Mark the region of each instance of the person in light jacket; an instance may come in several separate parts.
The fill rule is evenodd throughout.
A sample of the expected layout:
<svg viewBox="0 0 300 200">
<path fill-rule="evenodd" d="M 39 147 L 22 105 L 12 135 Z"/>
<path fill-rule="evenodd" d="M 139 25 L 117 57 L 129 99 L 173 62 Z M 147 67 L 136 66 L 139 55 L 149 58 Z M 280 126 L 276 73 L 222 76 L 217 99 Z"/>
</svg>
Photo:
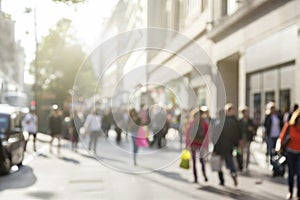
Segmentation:
<svg viewBox="0 0 300 200">
<path fill-rule="evenodd" d="M 93 151 L 96 155 L 97 147 L 97 142 L 99 135 L 100 137 L 101 131 L 101 120 L 98 114 L 98 112 L 99 111 L 95 110 L 87 116 L 84 126 L 86 130 L 90 133 L 90 138 L 88 148 L 90 150 L 94 149 L 93 150 Z"/>
</svg>

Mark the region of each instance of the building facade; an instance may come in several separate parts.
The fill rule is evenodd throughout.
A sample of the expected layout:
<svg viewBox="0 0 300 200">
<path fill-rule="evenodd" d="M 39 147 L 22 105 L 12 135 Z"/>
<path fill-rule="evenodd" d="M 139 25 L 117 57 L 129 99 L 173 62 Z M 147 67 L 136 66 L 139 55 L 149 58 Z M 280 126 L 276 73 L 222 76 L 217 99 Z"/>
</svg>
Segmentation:
<svg viewBox="0 0 300 200">
<path fill-rule="evenodd" d="M 2 94 L 6 92 L 22 92 L 24 88 L 24 64 L 25 66 L 24 57 L 25 57 L 24 50 L 20 45 L 20 44 L 15 42 L 15 34 L 14 25 L 15 27 L 14 21 L 11 20 L 10 17 L 1 11 L 1 4 L 0 6 L 0 93 Z"/>
<path fill-rule="evenodd" d="M 279 109 L 283 112 L 295 103 L 300 103 L 300 90 L 296 88 L 300 83 L 300 1 L 296 0 L 282 1 L 260 0 L 169 0 L 162 1 L 156 0 L 140 1 L 136 0 L 120 0 L 122 7 L 122 13 L 128 14 L 121 17 L 122 28 L 117 31 L 122 32 L 138 28 L 153 27 L 165 28 L 174 30 L 197 42 L 205 51 L 212 61 L 217 67 L 222 77 L 226 93 L 226 101 L 231 102 L 238 106 L 249 105 L 251 116 L 258 114 L 263 117 L 267 101 L 274 101 Z M 133 54 L 127 57 L 124 62 L 131 66 L 135 63 L 142 64 L 134 61 L 144 58 L 143 62 L 166 65 L 172 68 L 188 81 L 193 88 L 198 97 L 198 103 L 209 107 L 213 116 L 223 103 L 218 101 L 219 87 L 212 91 L 208 87 L 209 81 L 201 81 L 197 75 L 193 72 L 193 68 L 176 57 L 163 51 L 149 52 L 139 54 Z M 178 54 L 189 50 L 190 43 L 178 45 Z M 168 44 L 176 44 L 177 37 L 167 39 Z M 211 73 L 204 73 L 203 76 L 209 76 L 205 79 L 213 81 Z M 166 84 L 174 80 L 165 79 Z M 155 75 L 155 71 L 146 73 Z M 121 12 L 116 9 L 115 15 Z M 124 67 L 119 66 L 124 71 Z"/>
</svg>

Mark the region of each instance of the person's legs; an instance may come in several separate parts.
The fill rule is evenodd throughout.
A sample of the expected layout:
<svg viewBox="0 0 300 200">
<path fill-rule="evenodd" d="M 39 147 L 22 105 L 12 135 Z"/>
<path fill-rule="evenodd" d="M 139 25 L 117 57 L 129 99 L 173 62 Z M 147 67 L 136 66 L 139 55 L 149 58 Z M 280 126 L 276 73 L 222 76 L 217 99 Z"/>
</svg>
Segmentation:
<svg viewBox="0 0 300 200">
<path fill-rule="evenodd" d="M 33 136 L 33 149 L 36 153 L 36 133 L 32 133 L 28 134 Z"/>
<path fill-rule="evenodd" d="M 97 149 L 98 135 L 101 133 L 95 132 L 93 138 L 93 144 L 94 150 L 93 148 L 94 152 L 95 154 L 97 150 Z"/>
<path fill-rule="evenodd" d="M 205 163 L 204 158 L 200 157 L 200 161 L 202 169 L 202 173 L 204 177 L 206 183 L 208 180 L 206 173 Z"/>
<path fill-rule="evenodd" d="M 245 157 L 245 153 L 246 141 L 244 137 L 240 142 L 240 148 L 239 146 L 240 154 L 240 155 L 237 155 L 237 160 L 238 158 L 238 156 L 240 156 L 240 161 L 238 161 L 239 167 L 239 168 L 242 172 L 244 166 L 244 162 L 246 155 Z"/>
<path fill-rule="evenodd" d="M 272 159 L 275 155 L 276 154 L 275 151 L 276 143 L 278 138 L 276 137 L 277 138 L 273 137 L 270 139 L 270 152 L 271 158 L 270 156 L 272 162 Z"/>
<path fill-rule="evenodd" d="M 58 155 L 60 155 L 61 143 L 61 137 L 62 136 L 58 135 L 57 134 L 58 145 L 57 149 L 58 147 L 57 151 Z"/>
<path fill-rule="evenodd" d="M 136 136 L 134 136 L 131 134 L 132 135 L 133 149 L 133 155 L 134 165 L 137 165 L 137 158 L 136 160 L 138 150 L 138 146 L 136 144 Z"/>
<path fill-rule="evenodd" d="M 162 146 L 161 142 L 162 138 L 162 131 L 159 131 L 157 136 L 157 140 L 158 148 L 161 148 Z"/>
<path fill-rule="evenodd" d="M 51 134 L 51 139 L 49 143 L 49 150 L 51 154 L 52 152 L 52 146 L 54 138 L 53 134 L 52 136 Z"/>
<path fill-rule="evenodd" d="M 246 153 L 246 168 L 247 170 L 250 162 L 250 148 L 251 142 L 249 141 L 247 141 L 245 149 Z"/>
<path fill-rule="evenodd" d="M 297 174 L 297 197 L 300 198 L 300 156 L 299 152 L 296 156 L 295 164 L 296 166 L 295 171 L 296 176 Z"/>
<path fill-rule="evenodd" d="M 227 154 L 225 157 L 225 161 L 227 168 L 230 170 L 231 174 L 232 179 L 233 177 L 234 185 L 237 186 L 237 177 L 236 168 L 234 163 L 232 154 Z"/>
<path fill-rule="evenodd" d="M 193 167 L 194 182 L 195 183 L 199 182 L 198 181 L 197 176 L 196 161 L 196 151 L 193 147 L 191 150 L 192 157 Z"/>
<path fill-rule="evenodd" d="M 91 131 L 90 134 L 89 144 L 88 148 L 90 151 L 92 147 L 92 143 L 94 139 L 94 131 Z"/>
<path fill-rule="evenodd" d="M 220 182 L 219 184 L 223 186 L 225 184 L 223 171 L 222 170 L 218 172 L 218 174 Z"/>
<path fill-rule="evenodd" d="M 289 152 L 287 154 L 288 173 L 288 178 L 289 190 L 290 194 L 293 194 L 294 181 L 295 169 L 295 155 L 293 153 Z"/>
</svg>

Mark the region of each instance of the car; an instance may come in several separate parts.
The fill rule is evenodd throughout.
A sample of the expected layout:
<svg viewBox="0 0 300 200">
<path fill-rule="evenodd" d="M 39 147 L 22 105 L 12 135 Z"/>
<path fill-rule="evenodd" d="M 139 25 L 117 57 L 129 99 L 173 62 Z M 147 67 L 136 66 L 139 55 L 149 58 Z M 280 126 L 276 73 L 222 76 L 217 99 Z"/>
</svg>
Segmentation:
<svg viewBox="0 0 300 200">
<path fill-rule="evenodd" d="M 20 166 L 23 162 L 26 145 L 26 141 L 23 132 L 21 122 L 22 118 L 22 114 L 12 107 L 7 105 L 0 105 L 0 174 L 8 174 L 10 170 L 11 166 L 16 165 Z"/>
</svg>

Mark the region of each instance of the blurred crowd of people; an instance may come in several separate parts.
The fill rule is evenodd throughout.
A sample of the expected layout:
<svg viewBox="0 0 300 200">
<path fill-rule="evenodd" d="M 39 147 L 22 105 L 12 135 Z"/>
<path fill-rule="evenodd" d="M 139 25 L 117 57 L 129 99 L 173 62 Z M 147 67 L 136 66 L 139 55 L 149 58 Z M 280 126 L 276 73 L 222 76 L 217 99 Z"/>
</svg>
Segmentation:
<svg viewBox="0 0 300 200">
<path fill-rule="evenodd" d="M 224 108 L 219 111 L 217 117 L 212 119 L 206 106 L 202 106 L 189 110 L 180 110 L 179 108 L 173 107 L 166 109 L 157 105 L 152 106 L 149 108 L 142 104 L 139 110 L 133 109 L 116 109 L 113 111 L 109 109 L 104 110 L 94 109 L 87 113 L 80 113 L 74 110 L 68 117 L 67 123 L 62 113 L 57 105 L 53 105 L 49 119 L 48 130 L 52 138 L 50 142 L 50 152 L 52 152 L 52 142 L 56 137 L 58 141 L 57 149 L 58 155 L 60 152 L 60 142 L 61 138 L 66 136 L 71 142 L 71 146 L 74 151 L 77 151 L 79 136 L 83 127 L 88 138 L 88 150 L 97 155 L 97 146 L 98 140 L 101 136 L 110 137 L 110 131 L 114 130 L 116 144 L 120 144 L 122 140 L 131 138 L 132 143 L 133 161 L 134 165 L 137 165 L 137 157 L 139 148 L 164 148 L 167 144 L 167 136 L 171 128 L 179 138 L 180 149 L 189 150 L 191 153 L 194 179 L 194 183 L 198 183 L 197 162 L 201 165 L 201 170 L 203 175 L 203 179 L 207 182 L 209 178 L 206 172 L 206 163 L 211 158 L 219 158 L 220 166 L 215 170 L 218 174 L 220 186 L 225 184 L 222 162 L 230 172 L 234 186 L 238 185 L 238 171 L 248 171 L 251 156 L 251 143 L 254 141 L 258 126 L 264 125 L 264 141 L 267 147 L 266 152 L 267 161 L 272 165 L 274 170 L 276 170 L 276 159 L 283 156 L 286 157 L 289 175 L 289 197 L 292 199 L 294 183 L 294 175 L 298 176 L 297 182 L 299 189 L 300 183 L 300 121 L 299 117 L 300 111 L 297 104 L 292 110 L 282 114 L 276 110 L 275 103 L 271 102 L 266 105 L 265 119 L 261 123 L 250 118 L 248 106 L 243 106 L 238 109 L 231 103 L 226 104 Z M 25 128 L 34 139 L 34 149 L 36 152 L 36 147 L 35 143 L 36 139 L 38 119 L 33 108 L 30 112 L 25 116 L 23 122 Z M 279 152 L 280 147 L 277 146 L 286 146 L 285 152 Z M 300 197 L 300 190 L 298 190 L 298 197 Z"/>
</svg>

